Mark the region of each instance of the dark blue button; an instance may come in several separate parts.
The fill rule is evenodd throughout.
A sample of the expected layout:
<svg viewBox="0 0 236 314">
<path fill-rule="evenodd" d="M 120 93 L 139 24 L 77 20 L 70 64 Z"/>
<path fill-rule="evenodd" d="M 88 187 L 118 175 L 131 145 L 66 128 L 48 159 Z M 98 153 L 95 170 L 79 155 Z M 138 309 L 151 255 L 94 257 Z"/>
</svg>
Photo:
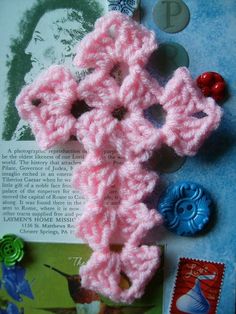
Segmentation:
<svg viewBox="0 0 236 314">
<path fill-rule="evenodd" d="M 133 15 L 136 9 L 137 11 L 138 5 L 138 1 L 136 0 L 128 0 L 130 1 L 124 0 L 108 0 L 108 7 L 109 11 L 115 10 L 116 11 L 120 11 L 120 12 L 129 16 L 133 16 Z"/>
<path fill-rule="evenodd" d="M 164 221 L 165 226 L 170 230 L 180 235 L 185 236 L 190 236 L 202 230 L 209 221 L 209 217 L 211 212 L 212 200 L 209 194 L 201 185 L 191 182 L 184 181 L 170 186 L 160 200 L 158 208 L 159 212 L 163 215 Z"/>
</svg>

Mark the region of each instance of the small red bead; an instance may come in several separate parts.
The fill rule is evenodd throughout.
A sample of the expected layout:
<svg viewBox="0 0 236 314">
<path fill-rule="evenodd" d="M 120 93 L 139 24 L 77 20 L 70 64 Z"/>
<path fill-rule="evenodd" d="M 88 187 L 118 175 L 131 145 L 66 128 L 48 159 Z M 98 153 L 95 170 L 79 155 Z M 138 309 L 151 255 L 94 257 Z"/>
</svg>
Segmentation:
<svg viewBox="0 0 236 314">
<path fill-rule="evenodd" d="M 218 82 L 214 84 L 211 89 L 212 94 L 223 94 L 225 90 L 225 83 L 223 82 Z"/>
<path fill-rule="evenodd" d="M 226 90 L 226 84 L 223 77 L 218 73 L 216 72 L 205 72 L 199 76 L 196 81 L 198 86 L 201 90 L 203 94 L 205 97 L 209 97 L 209 96 L 213 98 L 217 101 L 221 101 L 225 98 Z"/>
<path fill-rule="evenodd" d="M 212 94 L 212 98 L 216 101 L 220 101 L 224 99 L 225 98 L 225 94 L 223 93 L 219 94 Z"/>
<path fill-rule="evenodd" d="M 205 86 L 211 86 L 214 81 L 214 77 L 213 72 L 207 72 L 203 73 L 200 77 L 201 77 L 200 81 L 202 85 L 203 84 Z"/>
<path fill-rule="evenodd" d="M 215 72 L 213 72 L 215 82 L 224 82 L 224 81 L 223 77 L 219 74 Z"/>
<path fill-rule="evenodd" d="M 210 87 L 206 86 L 204 87 L 202 87 L 201 90 L 203 94 L 203 95 L 207 97 L 211 95 L 211 91 Z"/>
<path fill-rule="evenodd" d="M 201 76 L 198 76 L 197 80 L 197 84 L 199 88 L 201 88 L 205 85 L 201 82 Z"/>
</svg>

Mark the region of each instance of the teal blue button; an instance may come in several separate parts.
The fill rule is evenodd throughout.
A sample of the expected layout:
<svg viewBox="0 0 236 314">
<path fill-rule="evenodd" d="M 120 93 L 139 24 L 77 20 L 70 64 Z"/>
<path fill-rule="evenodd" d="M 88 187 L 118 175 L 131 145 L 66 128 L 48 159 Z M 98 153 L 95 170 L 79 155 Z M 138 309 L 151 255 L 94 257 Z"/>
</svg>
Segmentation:
<svg viewBox="0 0 236 314">
<path fill-rule="evenodd" d="M 156 4 L 153 9 L 153 17 L 154 21 L 159 28 L 164 31 L 168 33 L 176 33 L 181 31 L 188 25 L 190 18 L 190 12 L 186 4 L 181 0 L 159 0 Z"/>
<path fill-rule="evenodd" d="M 167 42 L 169 43 L 164 43 L 160 45 L 158 50 L 155 51 L 152 55 L 150 59 L 149 65 L 155 70 L 162 76 L 167 76 L 171 74 L 178 68 L 183 66 L 188 68 L 189 64 L 189 57 L 187 52 L 183 46 L 179 44 L 172 42 Z"/>
<path fill-rule="evenodd" d="M 162 215 L 164 219 L 164 223 L 167 228 L 171 231 L 183 236 L 191 236 L 199 232 L 205 228 L 209 221 L 212 210 L 213 204 L 212 199 L 208 192 L 200 185 L 196 183 L 185 181 L 180 182 L 169 186 L 168 188 L 162 196 L 158 206 L 158 210 Z"/>
</svg>

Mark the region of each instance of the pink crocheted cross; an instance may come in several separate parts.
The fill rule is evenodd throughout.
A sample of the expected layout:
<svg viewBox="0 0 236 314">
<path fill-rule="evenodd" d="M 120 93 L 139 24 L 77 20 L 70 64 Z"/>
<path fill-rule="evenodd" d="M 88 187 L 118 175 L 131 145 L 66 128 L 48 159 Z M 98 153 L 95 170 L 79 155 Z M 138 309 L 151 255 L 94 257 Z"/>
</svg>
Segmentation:
<svg viewBox="0 0 236 314">
<path fill-rule="evenodd" d="M 148 209 L 143 201 L 153 190 L 158 178 L 157 174 L 144 168 L 142 163 L 150 158 L 153 151 L 166 144 L 174 149 L 178 155 L 194 155 L 203 142 L 218 125 L 222 114 L 220 107 L 216 105 L 212 98 L 205 98 L 197 87 L 186 68 L 178 68 L 164 89 L 151 77 L 144 68 L 150 55 L 157 47 L 154 34 L 128 17 L 118 12 L 110 12 L 96 22 L 94 31 L 87 35 L 79 44 L 74 62 L 76 66 L 94 70 L 78 84 L 68 70 L 61 66 L 54 65 L 44 72 L 30 85 L 24 88 L 15 103 L 21 117 L 30 123 L 37 142 L 41 149 L 46 149 L 59 143 L 64 143 L 73 135 L 84 144 L 87 155 L 82 164 L 75 167 L 72 181 L 75 188 L 81 190 L 88 199 L 83 215 L 76 227 L 77 233 L 94 251 L 86 265 L 79 268 L 83 286 L 96 291 L 116 301 L 130 303 L 144 293 L 145 286 L 149 282 L 160 263 L 160 252 L 158 247 L 145 245 L 142 242 L 148 231 L 162 223 L 162 217 L 153 209 Z M 166 113 L 165 124 L 157 129 L 144 116 L 143 111 L 155 104 L 160 104 Z M 104 150 L 112 147 L 121 158 L 120 163 L 115 164 L 104 158 Z M 74 114 L 82 99 L 92 109 L 78 117 Z M 116 252 L 111 249 L 111 243 L 118 234 L 123 243 L 122 252 Z M 107 197 L 115 188 L 119 199 L 117 206 L 108 205 Z M 121 289 L 120 284 L 121 273 L 126 274 L 131 284 L 128 289 Z M 113 76 L 113 69 L 118 66 L 123 70 L 123 80 L 119 83 Z M 199 112 L 205 112 L 201 119 L 196 117 Z"/>
</svg>

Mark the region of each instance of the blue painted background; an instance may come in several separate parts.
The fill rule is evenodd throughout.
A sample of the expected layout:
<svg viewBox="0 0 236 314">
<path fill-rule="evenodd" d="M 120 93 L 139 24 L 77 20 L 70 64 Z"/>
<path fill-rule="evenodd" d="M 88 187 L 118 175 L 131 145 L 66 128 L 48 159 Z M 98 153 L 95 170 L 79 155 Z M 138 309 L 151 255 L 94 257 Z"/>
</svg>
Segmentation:
<svg viewBox="0 0 236 314">
<path fill-rule="evenodd" d="M 190 62 L 189 68 L 194 78 L 206 71 L 215 71 L 221 74 L 227 82 L 230 96 L 227 101 L 223 103 L 224 116 L 220 127 L 208 140 L 195 157 L 187 159 L 182 168 L 177 172 L 162 176 L 162 180 L 167 184 L 181 180 L 191 180 L 199 183 L 206 187 L 214 198 L 216 205 L 216 217 L 210 230 L 206 234 L 193 238 L 189 238 L 176 236 L 162 228 L 157 236 L 157 241 L 166 244 L 165 279 L 164 314 L 168 313 L 176 272 L 178 258 L 182 256 L 215 261 L 225 263 L 226 268 L 218 310 L 218 314 L 235 314 L 235 288 L 236 244 L 235 238 L 236 222 L 236 179 L 235 171 L 236 151 L 236 36 L 236 0 L 191 0 L 185 1 L 190 11 L 190 22 L 184 30 L 175 34 L 169 34 L 160 30 L 155 23 L 152 16 L 153 7 L 158 0 L 141 0 L 142 23 L 150 29 L 154 30 L 160 44 L 171 40 L 180 44 L 188 51 Z"/>
</svg>

